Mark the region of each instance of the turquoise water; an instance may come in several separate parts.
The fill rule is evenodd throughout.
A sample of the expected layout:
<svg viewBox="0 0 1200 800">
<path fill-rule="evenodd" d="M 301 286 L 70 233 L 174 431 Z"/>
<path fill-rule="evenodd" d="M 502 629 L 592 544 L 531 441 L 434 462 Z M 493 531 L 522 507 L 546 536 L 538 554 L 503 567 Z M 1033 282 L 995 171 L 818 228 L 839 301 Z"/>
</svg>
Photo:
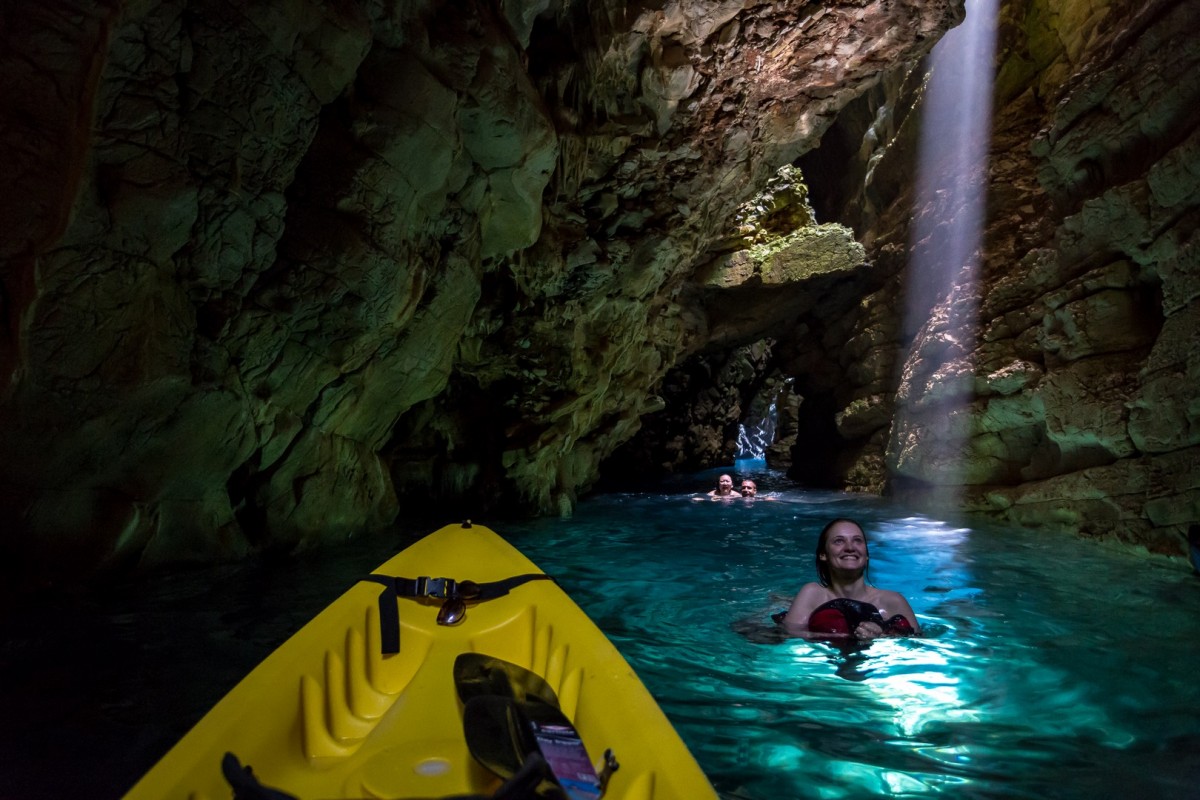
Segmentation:
<svg viewBox="0 0 1200 800">
<path fill-rule="evenodd" d="M 659 701 L 725 800 L 798 800 L 802 798 L 1200 798 L 1199 580 L 1183 565 L 1061 537 L 1003 528 L 960 528 L 902 511 L 877 498 L 797 491 L 768 474 L 757 477 L 775 500 L 693 501 L 691 492 L 715 481 L 715 474 L 692 477 L 664 491 L 596 497 L 581 504 L 573 519 L 493 526 L 557 579 L 618 645 Z M 302 557 L 180 572 L 82 594 L 60 591 L 25 599 L 0 619 L 0 797 L 118 797 L 237 680 L 316 612 L 411 538 L 400 534 Z M 846 653 L 820 643 L 779 639 L 766 616 L 813 576 L 812 551 L 819 528 L 834 515 L 860 518 L 871 537 L 872 580 L 907 595 L 927 633 L 920 639 L 879 641 Z"/>
<path fill-rule="evenodd" d="M 1069 538 L 1008 529 L 965 529 L 899 511 L 879 500 L 833 494 L 783 492 L 775 501 L 693 502 L 687 494 L 612 495 L 584 504 L 568 524 L 545 520 L 510 532 L 508 537 L 558 580 L 614 640 L 648 685 L 724 798 L 1057 798 L 1200 798 L 1199 581 L 1177 563 L 1112 550 Z M 877 641 L 858 651 L 774 637 L 766 616 L 813 576 L 812 555 L 817 534 L 827 519 L 844 514 L 860 519 L 870 533 L 872 582 L 907 595 L 927 634 L 919 639 Z"/>
</svg>

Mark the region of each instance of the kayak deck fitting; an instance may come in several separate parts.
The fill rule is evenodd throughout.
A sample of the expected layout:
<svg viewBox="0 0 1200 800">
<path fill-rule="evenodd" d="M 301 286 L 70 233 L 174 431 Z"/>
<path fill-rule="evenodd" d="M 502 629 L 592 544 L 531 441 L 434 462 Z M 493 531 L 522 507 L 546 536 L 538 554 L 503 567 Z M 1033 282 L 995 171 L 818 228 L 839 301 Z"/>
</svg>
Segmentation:
<svg viewBox="0 0 1200 800">
<path fill-rule="evenodd" d="M 609 640 L 553 580 L 541 580 L 538 567 L 488 528 L 463 524 L 443 527 L 397 554 L 327 607 L 244 678 L 129 791 L 127 800 L 178 798 L 226 800 L 232 793 L 220 767 L 224 753 L 232 753 L 264 785 L 301 798 L 437 798 L 468 794 L 491 795 L 502 780 L 472 757 L 464 731 L 463 709 L 455 685 L 455 660 L 461 653 L 479 653 L 516 664 L 541 676 L 554 692 L 562 713 L 573 724 L 594 764 L 610 748 L 619 763 L 603 797 L 619 800 L 716 800 L 715 791 L 647 689 Z M 390 606 L 398 609 L 398 652 L 385 654 L 397 624 Z M 389 587 L 377 577 L 410 579 L 418 575 L 417 583 Z M 489 585 L 496 596 L 472 597 L 473 586 Z"/>
</svg>

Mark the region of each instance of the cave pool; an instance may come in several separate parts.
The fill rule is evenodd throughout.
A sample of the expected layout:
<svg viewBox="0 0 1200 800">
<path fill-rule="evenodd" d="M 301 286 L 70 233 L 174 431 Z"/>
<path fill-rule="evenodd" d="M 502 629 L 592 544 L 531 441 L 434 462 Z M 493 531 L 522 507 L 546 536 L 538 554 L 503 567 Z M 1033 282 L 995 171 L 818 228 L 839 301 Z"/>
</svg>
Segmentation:
<svg viewBox="0 0 1200 800">
<path fill-rule="evenodd" d="M 1200 796 L 1200 581 L 1178 562 L 1072 538 L 1005 527 L 962 527 L 910 512 L 876 497 L 800 490 L 772 473 L 759 473 L 760 500 L 694 501 L 715 482 L 716 470 L 642 492 L 600 495 L 582 502 L 572 519 L 490 524 L 552 575 L 610 636 L 645 681 L 725 800 L 787 800 L 803 798 L 1194 798 Z M 118 797 L 240 677 L 334 597 L 398 548 L 393 536 L 291 559 L 210 567 L 110 586 L 86 595 L 27 598 L 2 619 L 0 797 L 67 796 Z M 923 638 L 882 640 L 852 651 L 774 636 L 767 616 L 813 575 L 812 552 L 821 525 L 836 515 L 860 519 L 870 536 L 872 581 L 906 594 L 926 632 Z"/>
<path fill-rule="evenodd" d="M 901 510 L 879 498 L 784 489 L 769 503 L 771 477 L 758 476 L 761 499 L 694 502 L 687 493 L 608 495 L 582 504 L 569 526 L 541 520 L 513 532 L 509 539 L 559 580 L 619 647 L 668 714 L 724 799 L 905 797 L 996 798 L 1200 798 L 1200 579 L 1176 563 L 1067 537 L 1010 528 L 965 528 Z M 845 654 L 828 645 L 770 637 L 769 612 L 783 607 L 803 582 L 814 579 L 813 552 L 820 527 L 838 515 L 859 519 L 869 532 L 872 582 L 907 595 L 925 631 L 919 640 L 888 639 Z"/>
</svg>

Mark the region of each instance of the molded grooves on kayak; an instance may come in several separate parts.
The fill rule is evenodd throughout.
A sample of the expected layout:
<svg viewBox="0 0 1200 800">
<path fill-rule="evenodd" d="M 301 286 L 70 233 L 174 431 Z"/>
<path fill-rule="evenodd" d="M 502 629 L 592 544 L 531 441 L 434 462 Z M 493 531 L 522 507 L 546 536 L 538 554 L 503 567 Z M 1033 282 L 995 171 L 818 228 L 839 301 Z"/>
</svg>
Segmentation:
<svg viewBox="0 0 1200 800">
<path fill-rule="evenodd" d="M 380 583 L 363 580 L 352 587 L 269 656 L 220 701 L 126 796 L 130 800 L 177 798 L 227 800 L 232 794 L 219 768 L 223 754 L 230 751 L 264 785 L 302 798 L 436 798 L 461 794 L 491 794 L 502 781 L 471 757 L 464 734 L 463 707 L 457 696 L 453 673 L 455 658 L 463 652 L 485 653 L 541 675 L 556 693 L 561 711 L 574 724 L 593 764 L 611 747 L 620 764 L 603 796 L 616 800 L 716 800 L 715 792 L 652 697 L 615 647 L 553 580 L 532 580 L 513 587 L 501 596 L 466 603 L 465 619 L 451 627 L 436 622 L 444 598 L 385 595 L 385 603 L 398 603 L 400 652 L 385 655 Z M 490 529 L 465 524 L 442 527 L 375 569 L 376 576 L 444 578 L 483 584 L 541 571 Z"/>
</svg>

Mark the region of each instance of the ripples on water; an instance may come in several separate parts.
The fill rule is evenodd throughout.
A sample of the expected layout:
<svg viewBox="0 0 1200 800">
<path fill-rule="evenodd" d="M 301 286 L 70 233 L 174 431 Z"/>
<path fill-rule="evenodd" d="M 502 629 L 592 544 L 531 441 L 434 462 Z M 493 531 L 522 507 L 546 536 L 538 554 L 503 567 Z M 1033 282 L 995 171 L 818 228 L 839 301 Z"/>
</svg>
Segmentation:
<svg viewBox="0 0 1200 800">
<path fill-rule="evenodd" d="M 988 798 L 1200 797 L 1200 684 L 1197 680 L 1200 582 L 1179 565 L 1064 537 L 1003 528 L 969 530 L 901 512 L 878 499 L 781 491 L 775 501 L 692 502 L 686 495 L 614 495 L 586 503 L 568 525 L 544 520 L 510 532 L 508 537 L 561 582 L 613 638 L 649 686 L 725 798 L 795 798 L 927 797 Z M 815 574 L 812 558 L 818 532 L 829 518 L 846 515 L 862 520 L 870 535 L 873 582 L 907 595 L 926 632 L 921 639 L 882 640 L 848 653 L 824 644 L 778 638 L 767 616 Z"/>
<path fill-rule="evenodd" d="M 964 529 L 905 513 L 876 498 L 780 489 L 773 500 L 693 501 L 687 491 L 603 496 L 583 503 L 573 518 L 495 527 L 560 582 L 615 642 L 649 686 L 725 800 L 889 797 L 1015 798 L 1200 797 L 1200 684 L 1197 680 L 1200 582 L 1181 565 L 1062 537 L 1005 528 Z M 6 722 L 0 729 L 0 797 L 117 797 L 244 673 L 334 597 L 406 541 L 400 536 L 280 564 L 254 563 L 167 576 L 135 586 L 112 587 L 96 596 L 31 599 L 4 617 L 0 691 Z M 835 515 L 861 519 L 870 535 L 873 582 L 907 595 L 926 632 L 922 639 L 878 641 L 858 650 L 779 638 L 768 618 L 813 574 L 812 553 L 820 527 Z"/>
</svg>

